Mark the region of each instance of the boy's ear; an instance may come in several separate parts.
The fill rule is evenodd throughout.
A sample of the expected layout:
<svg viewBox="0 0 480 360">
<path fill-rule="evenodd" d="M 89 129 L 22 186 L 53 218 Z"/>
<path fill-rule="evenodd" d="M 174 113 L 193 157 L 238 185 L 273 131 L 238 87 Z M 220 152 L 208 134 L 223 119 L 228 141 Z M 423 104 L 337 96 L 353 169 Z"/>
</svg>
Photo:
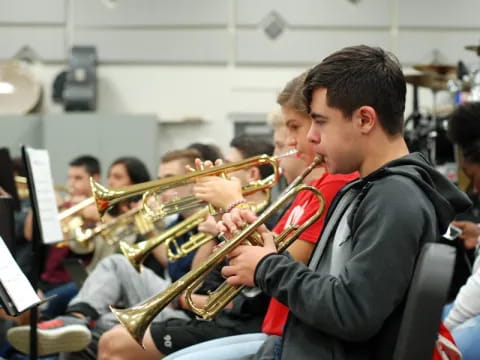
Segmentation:
<svg viewBox="0 0 480 360">
<path fill-rule="evenodd" d="M 374 127 L 378 120 L 377 114 L 374 108 L 370 106 L 362 106 L 356 110 L 354 115 L 356 118 L 361 132 L 366 134 L 370 132 Z"/>
<path fill-rule="evenodd" d="M 251 167 L 249 171 L 249 181 L 256 181 L 261 179 L 261 175 L 260 171 L 258 167 Z"/>
</svg>

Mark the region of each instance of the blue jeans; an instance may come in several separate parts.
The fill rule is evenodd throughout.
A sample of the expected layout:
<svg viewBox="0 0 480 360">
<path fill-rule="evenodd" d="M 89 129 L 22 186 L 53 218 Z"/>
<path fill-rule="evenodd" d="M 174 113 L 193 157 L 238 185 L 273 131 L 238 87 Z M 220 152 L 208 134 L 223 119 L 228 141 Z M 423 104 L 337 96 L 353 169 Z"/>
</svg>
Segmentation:
<svg viewBox="0 0 480 360">
<path fill-rule="evenodd" d="M 464 360 L 476 360 L 480 359 L 480 314 L 479 316 L 473 317 L 469 319 L 460 325 L 454 328 L 451 332 L 457 346 L 461 352 L 463 357 L 461 358 Z M 442 316 L 442 321 L 444 320 L 450 311 L 454 304 L 445 305 Z"/>
<path fill-rule="evenodd" d="M 44 294 L 46 298 L 53 295 L 57 295 L 47 303 L 46 308 L 42 310 L 44 314 L 52 318 L 65 314 L 69 301 L 79 292 L 74 282 L 69 282 L 52 289 Z"/>
<path fill-rule="evenodd" d="M 254 333 L 252 334 L 246 334 L 221 338 L 208 341 L 185 348 L 170 355 L 164 358 L 164 360 L 195 360 L 199 359 L 220 360 L 232 360 L 241 358 L 245 356 L 252 355 L 256 353 L 267 337 L 267 335 L 262 333 Z"/>
<path fill-rule="evenodd" d="M 480 359 L 480 315 L 475 317 L 471 318 L 460 325 L 454 328 L 451 332 L 454 339 L 463 356 L 463 360 L 476 360 Z"/>
</svg>

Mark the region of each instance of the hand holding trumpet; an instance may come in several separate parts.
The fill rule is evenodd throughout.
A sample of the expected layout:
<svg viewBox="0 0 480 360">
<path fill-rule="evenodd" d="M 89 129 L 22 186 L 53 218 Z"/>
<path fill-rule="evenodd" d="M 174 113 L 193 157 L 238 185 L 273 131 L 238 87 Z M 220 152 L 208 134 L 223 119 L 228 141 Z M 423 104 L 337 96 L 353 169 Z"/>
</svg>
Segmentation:
<svg viewBox="0 0 480 360">
<path fill-rule="evenodd" d="M 222 275 L 227 278 L 227 283 L 231 285 L 244 285 L 252 287 L 255 286 L 254 279 L 255 270 L 259 262 L 266 256 L 273 253 L 277 253 L 277 249 L 275 243 L 273 233 L 268 230 L 265 225 L 261 225 L 257 229 L 263 240 L 263 246 L 239 245 L 228 254 L 229 261 L 229 265 L 222 267 Z M 256 214 L 251 210 L 233 209 L 231 212 L 223 215 L 222 221 L 217 224 L 217 229 L 224 234 L 226 238 L 230 238 L 237 232 L 242 229 L 248 224 L 253 223 L 257 218 Z"/>
<path fill-rule="evenodd" d="M 217 209 L 226 209 L 231 204 L 239 199 L 243 199 L 242 190 L 242 185 L 239 179 L 233 176 L 227 178 L 226 176 L 207 176 L 198 178 L 193 188 L 193 192 L 196 198 L 210 204 Z M 209 169 L 215 166 L 219 166 L 223 165 L 223 161 L 221 159 L 217 159 L 214 164 L 210 161 L 203 162 L 199 159 L 195 159 L 195 164 L 196 170 L 192 168 L 186 170 L 191 171 Z"/>
</svg>

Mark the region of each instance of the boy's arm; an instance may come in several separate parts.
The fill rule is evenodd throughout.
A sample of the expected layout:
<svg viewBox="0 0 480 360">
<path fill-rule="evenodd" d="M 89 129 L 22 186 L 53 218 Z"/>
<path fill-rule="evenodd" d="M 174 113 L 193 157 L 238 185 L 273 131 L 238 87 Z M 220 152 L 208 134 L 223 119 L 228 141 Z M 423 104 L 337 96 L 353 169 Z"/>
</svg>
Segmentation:
<svg viewBox="0 0 480 360">
<path fill-rule="evenodd" d="M 392 311 L 402 300 L 409 285 L 420 246 L 420 242 L 426 226 L 437 226 L 435 221 L 428 218 L 429 213 L 425 206 L 419 206 L 418 197 L 424 196 L 417 191 L 412 194 L 412 187 L 402 183 L 389 193 L 379 186 L 373 187 L 366 196 L 356 213 L 353 227 L 355 231 L 353 242 L 352 254 L 341 272 L 337 277 L 312 271 L 305 266 L 282 255 L 271 254 L 262 259 L 255 272 L 255 283 L 265 292 L 287 305 L 295 316 L 305 323 L 322 331 L 350 341 L 360 341 L 369 338 L 378 332 L 384 321 Z"/>
</svg>

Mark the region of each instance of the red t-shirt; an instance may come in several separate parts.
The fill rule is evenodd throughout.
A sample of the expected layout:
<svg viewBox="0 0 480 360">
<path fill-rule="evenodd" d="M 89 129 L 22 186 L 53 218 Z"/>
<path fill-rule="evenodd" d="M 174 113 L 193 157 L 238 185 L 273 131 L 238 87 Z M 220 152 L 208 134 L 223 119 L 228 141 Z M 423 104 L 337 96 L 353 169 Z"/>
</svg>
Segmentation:
<svg viewBox="0 0 480 360">
<path fill-rule="evenodd" d="M 327 211 L 333 199 L 339 190 L 347 183 L 359 177 L 357 173 L 342 175 L 343 174 L 335 175 L 325 173 L 322 177 L 311 182 L 309 185 L 313 186 L 321 192 L 325 199 L 325 210 L 319 220 L 317 221 L 300 235 L 300 239 L 313 243 L 317 242 L 322 229 Z M 318 199 L 309 191 L 302 191 L 298 195 L 290 207 L 284 215 L 279 221 L 273 230 L 277 234 L 281 233 L 286 226 L 293 224 L 301 224 L 316 212 L 318 208 Z M 282 336 L 284 327 L 289 311 L 288 307 L 279 302 L 272 297 L 262 325 L 262 330 L 265 334 Z"/>
<path fill-rule="evenodd" d="M 45 271 L 41 275 L 41 279 L 46 282 L 50 284 L 58 284 L 65 283 L 71 281 L 71 277 L 63 265 L 63 260 L 67 258 L 70 254 L 70 250 L 68 246 L 58 247 L 54 245 L 50 246 L 45 264 Z"/>
</svg>

